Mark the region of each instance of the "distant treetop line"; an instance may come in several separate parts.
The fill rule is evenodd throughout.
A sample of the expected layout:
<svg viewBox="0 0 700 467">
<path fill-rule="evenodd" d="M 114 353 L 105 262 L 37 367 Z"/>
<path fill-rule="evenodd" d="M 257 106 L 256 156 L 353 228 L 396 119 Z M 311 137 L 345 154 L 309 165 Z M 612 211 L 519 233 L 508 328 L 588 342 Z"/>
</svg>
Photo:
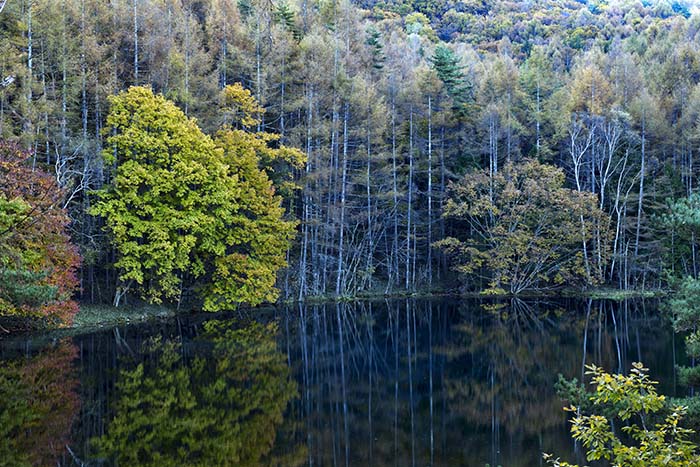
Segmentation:
<svg viewBox="0 0 700 467">
<path fill-rule="evenodd" d="M 675 17 L 690 18 L 691 12 L 697 10 L 692 1 L 615 0 L 611 1 L 561 0 L 502 1 L 478 0 L 452 1 L 430 0 L 380 1 L 355 2 L 364 8 L 371 9 L 376 18 L 380 18 L 387 14 L 410 16 L 413 24 L 430 25 L 440 40 L 471 43 L 485 49 L 494 46 L 494 42 L 507 37 L 526 54 L 532 45 L 545 43 L 555 38 L 563 39 L 566 44 L 578 49 L 585 48 L 587 41 L 611 41 L 617 36 L 628 37 L 654 26 L 660 21 Z"/>
<path fill-rule="evenodd" d="M 170 148 L 174 168 L 178 153 L 212 137 L 239 154 L 257 154 L 241 168 L 261 196 L 232 195 L 231 199 L 259 200 L 284 219 L 278 232 L 284 240 L 297 220 L 296 237 L 281 257 L 277 241 L 272 256 L 253 268 L 265 276 L 264 286 L 252 286 L 243 268 L 220 272 L 250 285 L 232 294 L 214 284 L 227 306 L 277 295 L 268 289 L 274 276 L 282 298 L 443 289 L 499 293 L 603 285 L 619 288 L 663 288 L 682 275 L 699 275 L 700 206 L 697 202 L 700 138 L 700 14 L 690 1 L 435 1 L 349 2 L 345 0 L 112 0 L 9 0 L 0 14 L 0 137 L 27 151 L 25 167 L 51 174 L 56 181 L 55 208 L 65 208 L 70 223 L 65 227 L 83 259 L 76 273 L 82 300 L 109 301 L 127 289 L 125 279 L 139 277 L 146 298 L 160 290 L 175 300 L 205 300 L 201 278 L 216 269 L 215 255 L 237 243 L 238 264 L 247 264 L 249 240 L 231 237 L 216 245 L 200 246 L 177 222 L 193 225 L 187 216 L 171 218 L 174 234 L 195 243 L 180 250 L 179 267 L 167 271 L 145 255 L 141 264 L 123 262 L 130 243 L 119 246 L 117 230 L 95 195 L 123 180 L 147 180 L 156 168 L 146 146 L 138 174 L 126 173 L 117 134 L 143 131 L 140 143 L 159 134 L 154 122 L 110 121 L 115 96 L 131 87 L 147 87 L 172 103 L 201 130 L 179 135 L 188 141 L 154 140 L 153 147 Z M 18 224 L 33 202 L 15 194 L 0 203 L 0 257 L 0 276 L 37 284 L 37 297 L 55 298 L 49 262 L 16 254 Z M 159 201 L 167 211 L 178 205 L 168 193 L 144 196 L 159 185 L 135 184 L 130 195 Z M 149 251 L 151 239 L 144 230 L 131 251 Z M 235 205 L 244 218 L 257 220 L 253 203 Z M 193 163 L 225 147 L 185 155 Z M 162 184 L 198 192 L 202 185 L 181 183 Z M 216 132 L 223 127 L 234 131 L 225 142 Z M 215 172 L 222 181 L 244 176 Z M 221 91 L 240 82 L 231 95 Z M 0 303 L 17 299 L 0 294 Z M 141 265 L 151 272 L 141 278 Z"/>
</svg>

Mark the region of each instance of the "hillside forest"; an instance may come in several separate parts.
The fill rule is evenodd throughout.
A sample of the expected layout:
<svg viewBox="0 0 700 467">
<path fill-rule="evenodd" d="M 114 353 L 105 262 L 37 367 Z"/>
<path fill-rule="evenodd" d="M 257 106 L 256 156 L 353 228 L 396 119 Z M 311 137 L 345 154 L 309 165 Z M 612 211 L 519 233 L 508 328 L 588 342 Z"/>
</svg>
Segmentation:
<svg viewBox="0 0 700 467">
<path fill-rule="evenodd" d="M 0 315 L 37 315 L 69 320 L 77 310 L 76 300 L 117 304 L 138 299 L 219 310 L 285 299 L 451 291 L 496 295 L 546 292 L 563 289 L 663 290 L 700 273 L 700 13 L 690 2 L 634 0 L 589 1 L 415 0 L 4 0 L 0 6 Z"/>
</svg>

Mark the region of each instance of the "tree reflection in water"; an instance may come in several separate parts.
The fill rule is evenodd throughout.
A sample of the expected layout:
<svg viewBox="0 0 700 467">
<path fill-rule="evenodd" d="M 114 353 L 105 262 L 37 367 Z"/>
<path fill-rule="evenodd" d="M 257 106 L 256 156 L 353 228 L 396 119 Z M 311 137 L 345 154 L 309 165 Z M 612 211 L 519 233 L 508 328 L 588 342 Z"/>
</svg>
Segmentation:
<svg viewBox="0 0 700 467">
<path fill-rule="evenodd" d="M 225 322 L 211 321 L 203 324 L 203 333 L 198 337 L 209 349 L 188 361 L 183 355 L 181 342 L 156 338 L 144 345 L 145 359 L 134 368 L 122 371 L 117 384 L 118 397 L 114 404 L 115 412 L 105 435 L 94 440 L 97 456 L 124 466 L 232 466 L 293 465 L 303 454 L 292 455 L 283 460 L 274 456 L 273 446 L 287 404 L 297 393 L 296 383 L 291 379 L 285 356 L 278 351 L 275 339 L 277 328 L 275 324 L 264 325 L 254 322 L 236 330 Z"/>
<path fill-rule="evenodd" d="M 541 464 L 541 452 L 556 452 L 571 461 L 580 461 L 554 386 L 558 374 L 580 378 L 583 365 L 594 362 L 610 371 L 627 370 L 632 361 L 642 360 L 661 382 L 659 392 L 675 396 L 673 373 L 675 359 L 673 333 L 652 302 L 544 301 L 407 300 L 299 305 L 225 315 L 200 315 L 112 329 L 73 337 L 74 345 L 64 343 L 18 362 L 9 347 L 24 353 L 37 339 L 0 342 L 0 384 L 3 394 L 15 394 L 0 400 L 5 419 L 0 420 L 0 465 L 121 466 L 329 465 L 336 466 L 491 466 L 528 467 Z M 71 453 L 60 451 L 71 437 Z M 70 363 L 78 348 L 76 372 Z M 39 367 L 53 368 L 50 372 L 36 372 Z M 32 408 L 31 418 L 22 414 Z"/>
<path fill-rule="evenodd" d="M 65 461 L 67 455 L 66 448 L 70 441 L 71 428 L 79 407 L 79 399 L 77 394 L 78 378 L 71 364 L 77 355 L 77 348 L 67 340 L 43 350 L 34 357 L 4 361 L 0 367 L 0 466 L 14 467 L 59 465 Z"/>
<path fill-rule="evenodd" d="M 568 424 L 554 389 L 558 373 L 577 377 L 581 363 L 594 361 L 611 368 L 628 367 L 641 348 L 657 350 L 656 361 L 669 357 L 670 329 L 657 317 L 647 320 L 643 306 L 620 305 L 609 302 L 575 302 L 575 308 L 566 303 L 509 301 L 493 304 L 409 300 L 367 303 L 306 306 L 283 314 L 286 343 L 290 360 L 300 380 L 301 400 L 293 405 L 294 416 L 304 421 L 305 431 L 299 434 L 308 447 L 307 465 L 370 465 L 379 466 L 448 465 L 463 466 L 506 465 L 514 467 L 540 465 L 542 451 L 556 447 L 575 456 L 568 432 Z M 653 332 L 660 337 L 653 342 L 643 338 Z M 666 372 L 673 366 L 668 358 Z"/>
</svg>

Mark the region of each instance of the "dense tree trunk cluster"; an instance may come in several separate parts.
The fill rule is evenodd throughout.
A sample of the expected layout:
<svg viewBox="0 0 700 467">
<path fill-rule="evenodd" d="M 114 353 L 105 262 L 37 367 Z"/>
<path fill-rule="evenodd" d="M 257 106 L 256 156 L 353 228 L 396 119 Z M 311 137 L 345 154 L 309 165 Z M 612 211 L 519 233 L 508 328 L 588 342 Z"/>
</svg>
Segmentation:
<svg viewBox="0 0 700 467">
<path fill-rule="evenodd" d="M 448 184 L 481 169 L 493 180 L 508 166 L 531 158 L 563 169 L 567 189 L 595 195 L 601 215 L 580 247 L 583 264 L 594 281 L 621 288 L 662 288 L 668 269 L 677 274 L 698 273 L 696 235 L 682 245 L 657 219 L 667 210 L 666 199 L 688 197 L 697 186 L 700 101 L 700 52 L 697 17 L 687 10 L 618 3 L 606 9 L 577 6 L 576 17 L 534 1 L 514 12 L 503 2 L 484 2 L 484 11 L 469 5 L 466 11 L 432 11 L 420 2 L 416 12 L 402 16 L 403 1 L 391 7 L 377 4 L 370 10 L 346 1 L 189 0 L 184 2 L 141 0 L 19 0 L 7 2 L 0 14 L 0 137 L 14 140 L 33 154 L 30 164 L 51 169 L 65 194 L 65 206 L 72 217 L 72 236 L 84 259 L 79 275 L 83 300 L 110 300 L 119 282 L 112 266 L 117 259 L 99 217 L 88 215 L 95 200 L 91 193 L 114 180 L 116 168 L 102 157 L 113 129 L 108 125 L 109 97 L 133 85 L 146 85 L 174 102 L 207 133 L 233 121 L 220 105 L 221 89 L 240 81 L 265 110 L 250 130 L 279 134 L 279 144 L 304 151 L 307 164 L 299 170 L 272 162 L 268 170 L 289 217 L 300 221 L 296 243 L 285 253 L 289 267 L 277 277 L 283 298 L 396 292 L 456 286 L 446 257 L 433 244 L 446 238 L 473 235 L 469 227 L 443 216 Z M 484 25 L 481 36 L 469 23 Z"/>
</svg>

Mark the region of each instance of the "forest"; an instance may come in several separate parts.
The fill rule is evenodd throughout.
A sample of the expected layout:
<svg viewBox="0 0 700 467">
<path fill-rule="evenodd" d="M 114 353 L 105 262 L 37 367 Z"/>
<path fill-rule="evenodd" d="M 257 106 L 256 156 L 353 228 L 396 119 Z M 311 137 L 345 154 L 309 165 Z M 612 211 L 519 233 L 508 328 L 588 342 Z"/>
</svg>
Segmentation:
<svg viewBox="0 0 700 467">
<path fill-rule="evenodd" d="M 5 0 L 0 9 L 0 314 L 70 319 L 80 302 L 119 304 L 136 299 L 215 311 L 279 300 L 447 292 L 513 295 L 602 288 L 638 292 L 665 290 L 699 274 L 700 197 L 697 193 L 700 143 L 700 11 L 687 1 L 465 1 L 229 0 Z"/>
<path fill-rule="evenodd" d="M 549 465 L 694 466 L 700 463 L 700 190 L 700 3 L 683 0 L 0 0 L 0 466 L 180 465 Z"/>
</svg>

